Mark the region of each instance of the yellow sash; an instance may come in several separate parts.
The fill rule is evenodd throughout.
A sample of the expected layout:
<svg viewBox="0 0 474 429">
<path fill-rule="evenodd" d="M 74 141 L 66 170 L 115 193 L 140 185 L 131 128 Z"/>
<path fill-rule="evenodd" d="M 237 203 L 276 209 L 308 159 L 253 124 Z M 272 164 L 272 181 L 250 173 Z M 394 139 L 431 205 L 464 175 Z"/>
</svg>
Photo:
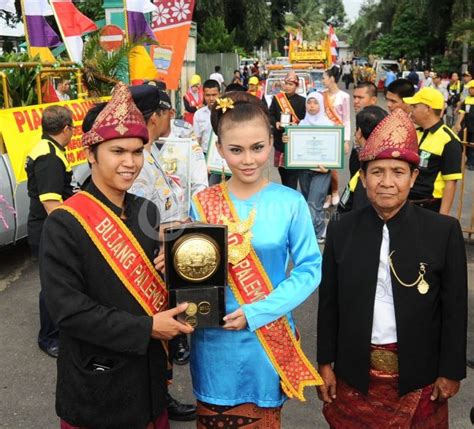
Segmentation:
<svg viewBox="0 0 474 429">
<path fill-rule="evenodd" d="M 110 209 L 92 195 L 86 192 L 78 192 L 58 208 L 69 212 L 79 222 L 116 275 L 149 316 L 156 314 L 167 307 L 168 295 L 164 281 L 160 277 L 147 257 L 143 249 L 132 233 L 120 218 L 113 213 Z"/>
<path fill-rule="evenodd" d="M 288 397 L 304 401 L 304 387 L 322 385 L 323 381 L 302 350 L 300 345 L 292 331 L 287 317 L 283 316 L 279 319 L 256 330 L 257 336 L 280 378 L 282 389 Z M 234 264 L 229 261 L 229 275 L 228 279 L 231 289 L 240 305 L 253 303 L 265 298 L 273 289 L 272 284 L 248 238 L 239 233 L 239 228 L 229 228 L 229 260 L 238 253 L 240 261 Z M 202 191 L 194 197 L 197 209 L 203 222 L 214 224 L 223 223 L 224 218 L 233 223 L 239 222 L 237 214 L 224 185 L 217 185 Z"/>
<path fill-rule="evenodd" d="M 292 116 L 292 122 L 297 125 L 300 121 L 300 120 L 296 114 L 285 93 L 281 92 L 275 95 L 275 96 L 280 107 L 282 112 L 285 113 L 290 113 Z"/>
</svg>

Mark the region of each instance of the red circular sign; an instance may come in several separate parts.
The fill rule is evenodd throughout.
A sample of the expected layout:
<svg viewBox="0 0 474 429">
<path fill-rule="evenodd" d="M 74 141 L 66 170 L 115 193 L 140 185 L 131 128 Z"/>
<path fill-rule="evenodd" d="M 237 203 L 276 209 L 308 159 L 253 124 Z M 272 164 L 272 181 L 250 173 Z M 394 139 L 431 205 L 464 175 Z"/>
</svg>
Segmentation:
<svg viewBox="0 0 474 429">
<path fill-rule="evenodd" d="M 124 40 L 124 34 L 123 30 L 119 27 L 115 25 L 105 25 L 100 32 L 100 36 L 99 43 L 104 50 L 108 52 L 113 52 L 119 50 Z"/>
</svg>

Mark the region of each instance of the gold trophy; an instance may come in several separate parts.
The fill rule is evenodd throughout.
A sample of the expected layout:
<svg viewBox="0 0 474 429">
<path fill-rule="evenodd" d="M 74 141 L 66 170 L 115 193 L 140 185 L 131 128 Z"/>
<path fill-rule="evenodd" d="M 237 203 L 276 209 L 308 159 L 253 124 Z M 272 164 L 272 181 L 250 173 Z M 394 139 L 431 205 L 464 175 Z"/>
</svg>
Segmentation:
<svg viewBox="0 0 474 429">
<path fill-rule="evenodd" d="M 187 301 L 189 305 L 185 313 L 178 316 L 178 320 L 185 322 L 196 328 L 222 326 L 225 313 L 225 287 L 227 279 L 227 227 L 223 225 L 212 225 L 195 223 L 168 228 L 164 230 L 165 248 L 166 281 L 170 295 L 170 305 L 174 306 Z"/>
</svg>

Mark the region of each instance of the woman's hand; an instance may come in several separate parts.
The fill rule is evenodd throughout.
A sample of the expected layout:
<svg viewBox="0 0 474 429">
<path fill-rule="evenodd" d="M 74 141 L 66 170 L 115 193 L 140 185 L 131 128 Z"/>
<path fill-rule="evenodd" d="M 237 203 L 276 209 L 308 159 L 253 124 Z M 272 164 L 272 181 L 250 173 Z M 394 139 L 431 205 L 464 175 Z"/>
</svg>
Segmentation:
<svg viewBox="0 0 474 429">
<path fill-rule="evenodd" d="M 247 326 L 247 321 L 243 310 L 240 308 L 233 312 L 229 314 L 224 317 L 225 325 L 222 327 L 227 330 L 236 330 L 236 331 L 245 329 Z"/>
<path fill-rule="evenodd" d="M 288 144 L 289 138 L 287 134 L 286 134 L 285 133 L 282 137 L 282 142 L 286 144 L 287 142 Z"/>
</svg>

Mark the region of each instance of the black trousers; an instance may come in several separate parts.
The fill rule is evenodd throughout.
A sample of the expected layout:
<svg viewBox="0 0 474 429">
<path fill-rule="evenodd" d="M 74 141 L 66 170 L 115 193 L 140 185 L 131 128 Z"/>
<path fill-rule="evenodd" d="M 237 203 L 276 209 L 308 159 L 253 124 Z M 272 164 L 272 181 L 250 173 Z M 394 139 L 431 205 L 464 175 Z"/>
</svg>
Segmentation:
<svg viewBox="0 0 474 429">
<path fill-rule="evenodd" d="M 59 332 L 57 326 L 52 320 L 46 305 L 42 290 L 40 288 L 39 297 L 40 329 L 38 335 L 38 344 L 40 348 L 45 349 L 58 345 L 59 341 Z M 39 256 L 39 237 L 38 232 L 34 225 L 31 229 L 28 225 L 28 240 L 32 256 L 37 260 Z"/>
<path fill-rule="evenodd" d="M 281 179 L 282 184 L 286 186 L 296 190 L 298 186 L 298 182 L 299 170 L 288 169 L 282 168 L 284 167 L 279 167 L 278 169 Z"/>
</svg>

